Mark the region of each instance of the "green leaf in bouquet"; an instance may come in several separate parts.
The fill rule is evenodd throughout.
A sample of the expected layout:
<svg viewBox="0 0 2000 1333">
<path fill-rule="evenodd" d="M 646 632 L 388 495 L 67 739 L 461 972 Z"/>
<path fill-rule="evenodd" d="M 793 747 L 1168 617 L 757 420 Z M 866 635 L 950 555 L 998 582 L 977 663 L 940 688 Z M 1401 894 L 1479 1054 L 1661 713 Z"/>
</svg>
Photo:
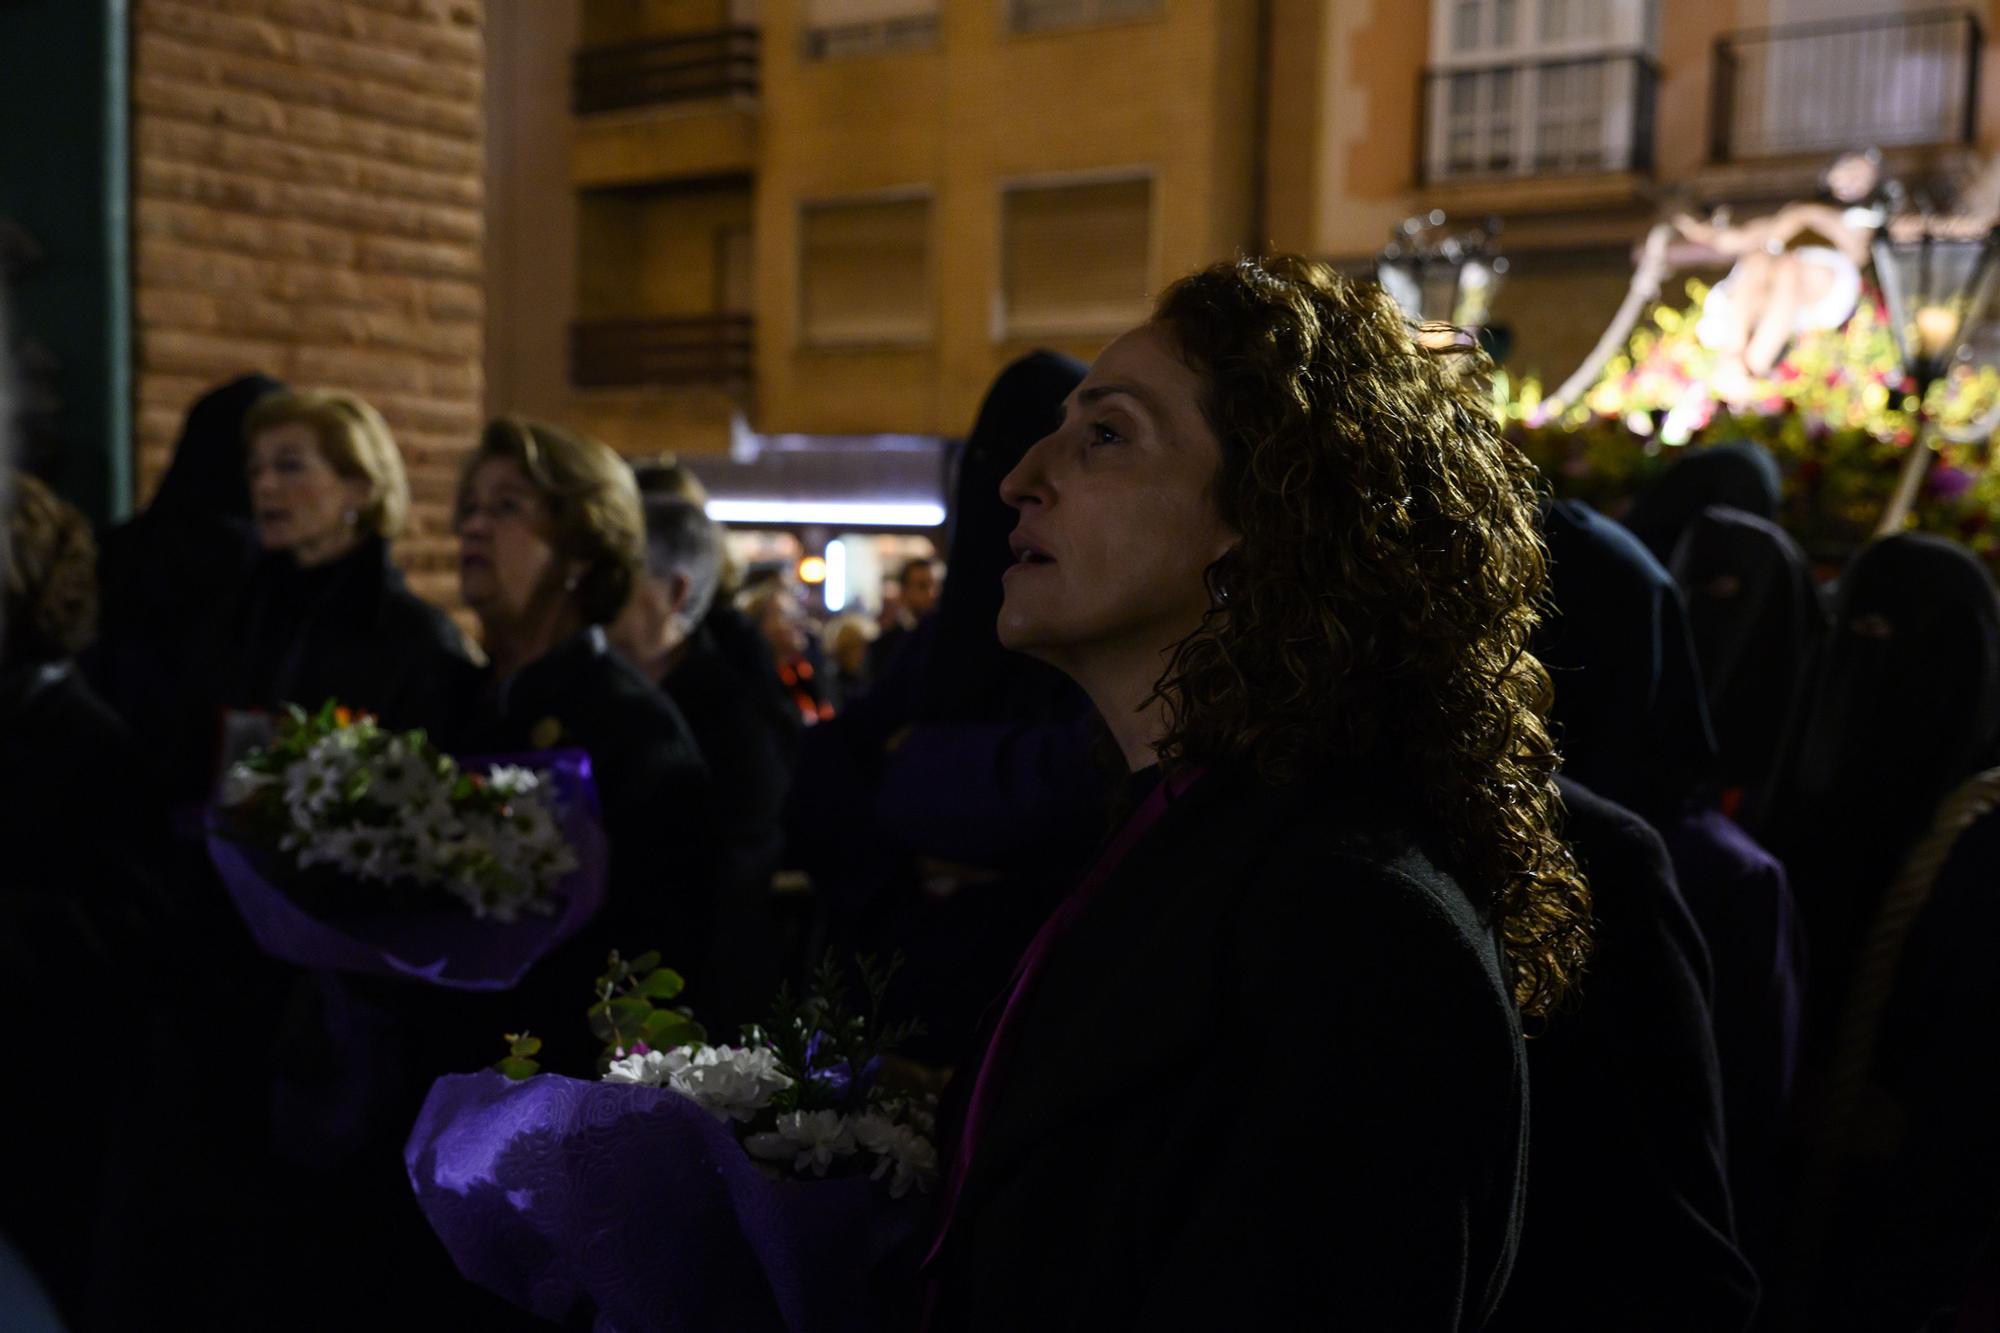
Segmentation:
<svg viewBox="0 0 2000 1333">
<path fill-rule="evenodd" d="M 657 1050 L 670 1050 L 677 1047 L 701 1045 L 706 1041 L 706 1032 L 701 1026 L 670 1011 L 655 1011 L 643 1022 L 642 1035 L 647 1045 Z"/>
<path fill-rule="evenodd" d="M 626 964 L 628 973 L 637 974 L 647 974 L 660 967 L 662 959 L 660 953 L 656 950 L 648 950 Z"/>
<path fill-rule="evenodd" d="M 498 1062 L 494 1067 L 499 1072 L 512 1081 L 522 1081 L 532 1077 L 539 1072 L 539 1065 L 533 1060 L 520 1057 L 509 1056 Z"/>
<path fill-rule="evenodd" d="M 637 994 L 653 999 L 665 1001 L 675 999 L 685 988 L 685 981 L 679 974 L 671 969 L 655 966 L 645 973 L 637 988 Z"/>
<path fill-rule="evenodd" d="M 507 1038 L 510 1044 L 510 1054 L 519 1057 L 531 1057 L 539 1053 L 543 1044 L 541 1039 L 528 1033 L 509 1034 Z"/>
</svg>

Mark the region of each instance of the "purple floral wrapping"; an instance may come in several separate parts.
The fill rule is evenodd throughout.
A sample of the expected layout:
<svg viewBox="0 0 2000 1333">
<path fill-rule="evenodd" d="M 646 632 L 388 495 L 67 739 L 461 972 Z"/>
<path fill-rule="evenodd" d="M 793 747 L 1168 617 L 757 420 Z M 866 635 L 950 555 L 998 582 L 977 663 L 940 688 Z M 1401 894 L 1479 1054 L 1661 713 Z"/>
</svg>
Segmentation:
<svg viewBox="0 0 2000 1333">
<path fill-rule="evenodd" d="M 725 1125 L 688 1099 L 663 1088 L 539 1075 L 518 1083 L 492 1071 L 443 1077 L 433 1085 L 405 1149 L 405 1163 L 422 1209 L 465 1277 L 548 1320 L 564 1319 L 580 1307 L 594 1307 L 599 1333 L 729 1329 L 749 1333 L 860 1333 L 883 1326 L 871 1285 L 883 1263 L 912 1233 L 919 1203 L 892 1201 L 880 1183 L 860 1177 L 821 1181 L 771 1180 L 760 1172 Z"/>
<path fill-rule="evenodd" d="M 525 914 L 511 924 L 478 920 L 461 904 L 441 900 L 435 911 L 353 916 L 334 921 L 307 911 L 272 882 L 273 857 L 222 835 L 214 811 L 208 818 L 207 843 L 210 856 L 239 912 L 260 947 L 277 959 L 310 968 L 413 979 L 453 989 L 492 991 L 512 989 L 537 961 L 588 923 L 604 900 L 607 851 L 589 756 L 573 749 L 462 760 L 465 771 L 482 771 L 503 762 L 547 771 L 552 775 L 562 829 L 580 864 L 555 890 L 556 908 L 548 915 Z"/>
</svg>

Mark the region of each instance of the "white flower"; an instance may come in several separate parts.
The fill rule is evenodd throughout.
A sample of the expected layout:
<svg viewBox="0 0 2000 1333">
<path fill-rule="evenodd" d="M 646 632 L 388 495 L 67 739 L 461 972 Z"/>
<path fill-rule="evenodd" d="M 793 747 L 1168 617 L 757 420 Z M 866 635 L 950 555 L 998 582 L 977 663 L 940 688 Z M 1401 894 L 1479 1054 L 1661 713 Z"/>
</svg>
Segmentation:
<svg viewBox="0 0 2000 1333">
<path fill-rule="evenodd" d="M 752 1134 L 745 1139 L 745 1147 L 754 1156 L 775 1162 L 791 1156 L 793 1169 L 802 1174 L 808 1171 L 823 1178 L 835 1158 L 851 1156 L 857 1149 L 851 1122 L 834 1110 L 794 1112 L 778 1117 L 775 1132 Z"/>
<path fill-rule="evenodd" d="M 670 1087 L 700 1104 L 719 1120 L 747 1122 L 768 1105 L 775 1094 L 791 1086 L 794 1081 L 780 1070 L 774 1053 L 767 1048 L 740 1048 L 713 1046 L 697 1049 L 688 1065 L 672 1074 Z"/>
<path fill-rule="evenodd" d="M 254 799 L 261 790 L 278 782 L 276 775 L 256 771 L 243 764 L 231 765 L 225 776 L 220 795 L 220 804 L 225 807 L 232 807 L 244 804 Z"/>
<path fill-rule="evenodd" d="M 935 1146 L 910 1126 L 901 1124 L 880 1113 L 870 1112 L 855 1118 L 851 1125 L 854 1139 L 859 1146 L 878 1157 L 870 1178 L 879 1180 L 888 1174 L 891 1198 L 901 1199 L 913 1188 L 926 1191 L 937 1173 L 938 1161 Z"/>
<path fill-rule="evenodd" d="M 435 772 L 398 736 L 389 740 L 379 755 L 369 764 L 368 798 L 384 806 L 402 808 L 429 795 L 438 788 Z"/>
<path fill-rule="evenodd" d="M 618 1083 L 639 1084 L 656 1087 L 667 1086 L 672 1076 L 685 1069 L 689 1063 L 689 1057 L 683 1049 L 666 1051 L 648 1051 L 642 1054 L 634 1054 L 614 1061 L 604 1076 L 603 1081 Z"/>
<path fill-rule="evenodd" d="M 522 766 L 510 765 L 495 765 L 486 774 L 487 784 L 490 790 L 501 796 L 511 798 L 534 793 L 542 784 L 542 780 L 535 771 Z"/>
</svg>

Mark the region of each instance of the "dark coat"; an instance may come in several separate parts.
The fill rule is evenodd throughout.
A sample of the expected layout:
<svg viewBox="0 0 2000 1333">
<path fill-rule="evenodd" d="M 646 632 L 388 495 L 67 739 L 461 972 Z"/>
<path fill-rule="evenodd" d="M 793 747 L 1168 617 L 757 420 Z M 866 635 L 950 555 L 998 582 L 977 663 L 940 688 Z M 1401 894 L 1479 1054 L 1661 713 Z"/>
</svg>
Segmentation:
<svg viewBox="0 0 2000 1333">
<path fill-rule="evenodd" d="M 710 774 L 686 721 L 671 699 L 611 651 L 600 628 L 593 627 L 568 639 L 503 683 L 495 681 L 482 711 L 457 748 L 466 753 L 502 754 L 575 745 L 591 756 L 610 852 L 606 903 L 593 922 L 536 966 L 520 988 L 501 997 L 506 1022 L 524 1025 L 547 1037 L 550 1068 L 588 1068 L 597 1051 L 581 1020 L 608 951 L 615 948 L 629 957 L 658 948 L 670 964 L 699 949 L 711 897 Z M 697 977 L 690 976 L 689 1002 L 698 1005 Z"/>
<path fill-rule="evenodd" d="M 708 911 L 708 937 L 684 957 L 675 954 L 675 965 L 701 980 L 700 1011 L 719 1038 L 732 1038 L 742 1022 L 764 1019 L 784 973 L 779 930 L 772 903 L 772 882 L 785 853 L 783 814 L 792 774 L 797 718 L 771 706 L 764 680 L 746 675 L 728 659 L 707 626 L 698 628 L 663 685 L 695 739 L 713 779 L 712 814 L 705 834 L 712 850 L 715 897 Z"/>
<path fill-rule="evenodd" d="M 385 727 L 397 730 L 424 727 L 440 735 L 451 734 L 476 682 L 476 671 L 461 634 L 444 612 L 410 592 L 384 541 L 371 537 L 343 558 L 320 567 L 300 568 L 287 553 L 268 554 L 258 564 L 215 646 L 214 701 L 220 708 L 269 710 L 291 702 L 313 711 L 329 699 L 378 716 Z"/>
<path fill-rule="evenodd" d="M 125 728 L 68 663 L 23 666 L 0 675 L 0 987 L 0 1005 L 22 1017 L 9 1039 L 21 1094 L 10 1099 L 7 1128 L 24 1149 L 11 1156 L 6 1189 L 0 1189 L 0 1232 L 19 1245 L 74 1323 L 83 1322 L 86 1297 L 103 1278 L 95 1271 L 107 1164 L 116 1159 L 124 1104 L 146 1090 L 152 1015 L 160 1005 L 158 946 L 164 887 L 156 876 L 165 841 L 165 811 L 149 765 Z M 83 1045 L 119 1049 L 122 1093 L 114 1098 L 63 1096 L 52 1089 Z"/>
<path fill-rule="evenodd" d="M 946 1244 L 932 1270 L 940 1281 L 935 1329 L 1478 1328 L 1499 1298 L 1514 1252 L 1525 1166 L 1525 1055 L 1498 937 L 1462 889 L 1426 855 L 1402 818 L 1329 776 L 1280 790 L 1211 775 L 1182 797 L 1136 846 L 1054 949 L 1017 1017 L 1017 1034 Z"/>
<path fill-rule="evenodd" d="M 1736 1245 L 1726 1157 L 1721 1078 L 1710 1024 L 1708 948 L 1676 886 L 1665 844 L 1641 818 L 1571 782 L 1561 781 L 1568 838 L 1592 887 L 1598 939 L 1581 991 L 1528 1042 L 1531 1139 L 1526 1218 L 1514 1274 L 1491 1330 L 1659 1333 L 1726 1333 L 1748 1327 L 1758 1303 L 1758 1279 Z"/>
</svg>

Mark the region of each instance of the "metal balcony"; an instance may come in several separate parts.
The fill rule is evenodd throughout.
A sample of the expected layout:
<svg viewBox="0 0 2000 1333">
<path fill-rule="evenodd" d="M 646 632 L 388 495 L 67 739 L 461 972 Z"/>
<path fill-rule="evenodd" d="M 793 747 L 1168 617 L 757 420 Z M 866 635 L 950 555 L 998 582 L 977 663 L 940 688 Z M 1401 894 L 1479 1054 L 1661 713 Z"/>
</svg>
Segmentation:
<svg viewBox="0 0 2000 1333">
<path fill-rule="evenodd" d="M 578 51 L 572 66 L 572 106 L 578 115 L 697 100 L 756 96 L 760 87 L 760 33 L 753 27 L 728 28 Z"/>
<path fill-rule="evenodd" d="M 571 380 L 576 388 L 632 387 L 649 385 L 742 388 L 748 386 L 753 370 L 754 319 L 749 314 L 718 314 L 701 316 L 616 318 L 580 321 L 570 328 Z"/>
<path fill-rule="evenodd" d="M 1978 18 L 1966 11 L 1931 11 L 1795 25 L 1725 34 L 1715 44 L 1710 153 L 1716 163 L 1859 148 L 1967 144 L 1975 141 L 1982 34 Z"/>
</svg>

